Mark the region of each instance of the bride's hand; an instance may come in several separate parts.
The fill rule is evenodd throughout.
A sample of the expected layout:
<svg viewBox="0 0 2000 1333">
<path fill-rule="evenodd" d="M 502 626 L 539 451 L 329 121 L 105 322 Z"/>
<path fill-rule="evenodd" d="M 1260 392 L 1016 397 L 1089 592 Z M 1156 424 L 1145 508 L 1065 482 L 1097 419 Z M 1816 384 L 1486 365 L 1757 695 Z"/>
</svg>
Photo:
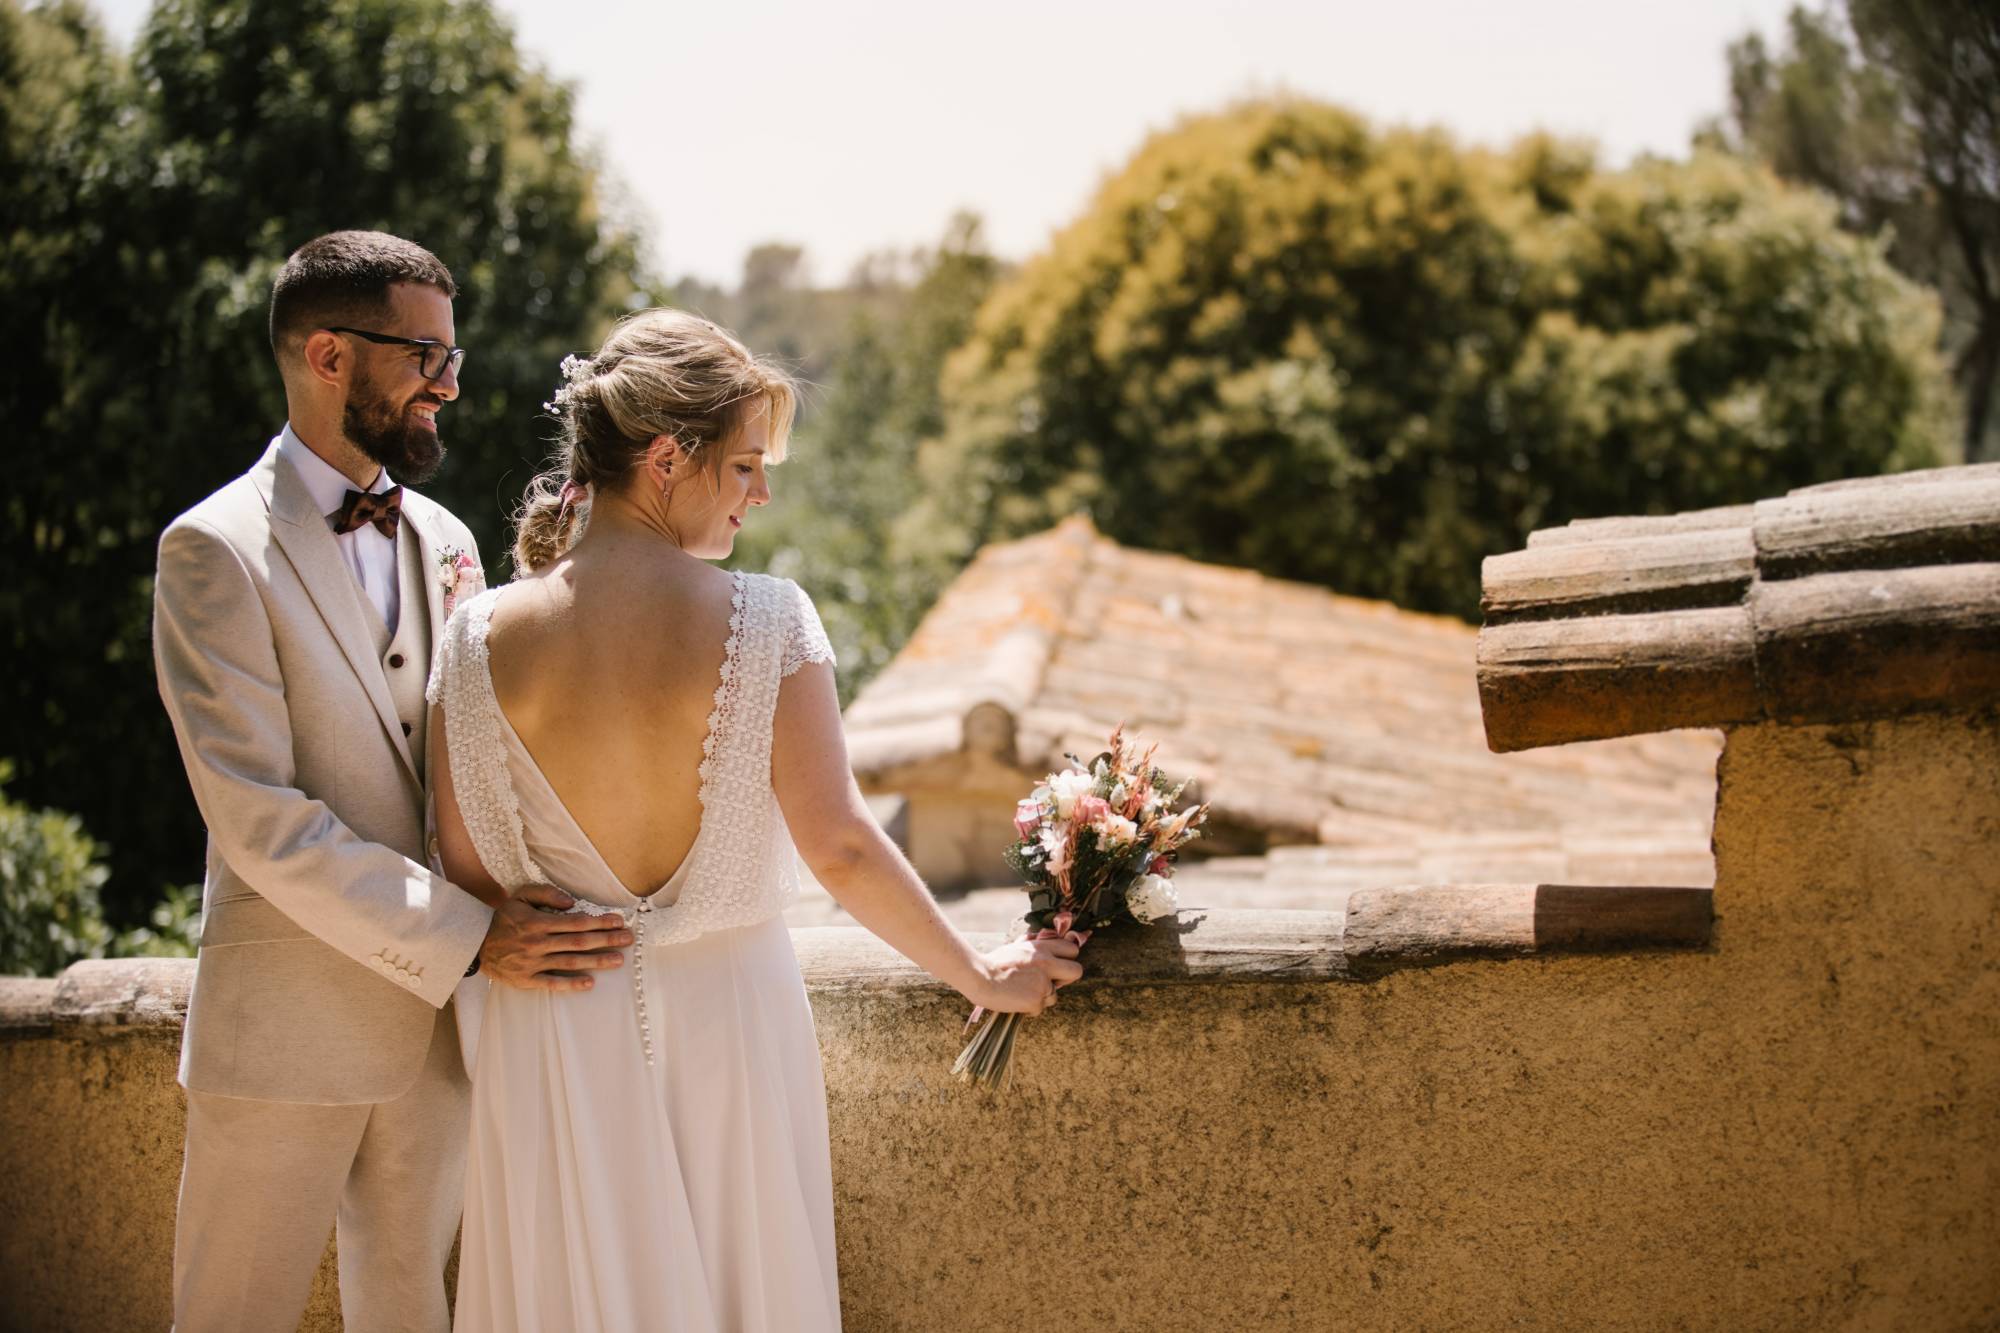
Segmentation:
<svg viewBox="0 0 2000 1333">
<path fill-rule="evenodd" d="M 1010 942 L 983 955 L 985 977 L 978 993 L 967 997 L 988 1010 L 1036 1015 L 1054 1005 L 1056 989 L 1082 977 L 1084 969 L 1077 959 L 1081 946 L 1066 938 L 1034 940 L 1024 939 Z"/>
</svg>

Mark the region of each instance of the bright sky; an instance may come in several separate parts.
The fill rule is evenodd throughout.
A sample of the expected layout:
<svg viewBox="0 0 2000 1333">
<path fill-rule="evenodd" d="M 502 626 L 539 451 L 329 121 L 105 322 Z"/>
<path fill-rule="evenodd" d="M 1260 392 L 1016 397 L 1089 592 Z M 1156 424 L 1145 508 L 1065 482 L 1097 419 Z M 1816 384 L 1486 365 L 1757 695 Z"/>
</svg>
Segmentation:
<svg viewBox="0 0 2000 1333">
<path fill-rule="evenodd" d="M 579 89 L 579 118 L 648 237 L 657 271 L 733 284 L 746 249 L 768 239 L 804 245 L 816 280 L 836 283 L 869 250 L 932 243 L 959 207 L 982 213 L 995 251 L 1025 258 L 1086 204 L 1096 185 L 1153 130 L 1251 92 L 1281 89 L 1342 103 L 1382 123 L 1442 124 L 1469 142 L 1502 143 L 1536 127 L 1597 139 L 1613 163 L 1643 151 L 1681 155 L 1696 122 L 1725 105 L 1725 44 L 1752 27 L 1775 35 L 1794 0 L 1281 0 L 1021 1 L 999 7 L 924 0 L 785 3 L 775 0 L 497 0 L 525 49 Z M 148 0 L 95 0 L 115 33 L 129 40 L 149 7 Z"/>
</svg>

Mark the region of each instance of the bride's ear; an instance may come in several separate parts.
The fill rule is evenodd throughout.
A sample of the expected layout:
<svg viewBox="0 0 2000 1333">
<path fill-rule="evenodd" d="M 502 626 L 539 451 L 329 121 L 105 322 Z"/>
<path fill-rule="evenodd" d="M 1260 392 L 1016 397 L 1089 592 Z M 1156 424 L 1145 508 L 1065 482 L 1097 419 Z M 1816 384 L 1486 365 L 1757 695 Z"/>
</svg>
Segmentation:
<svg viewBox="0 0 2000 1333">
<path fill-rule="evenodd" d="M 665 495 L 674 483 L 673 470 L 685 455 L 674 435 L 661 434 L 656 436 L 647 444 L 642 465 L 652 483 Z"/>
</svg>

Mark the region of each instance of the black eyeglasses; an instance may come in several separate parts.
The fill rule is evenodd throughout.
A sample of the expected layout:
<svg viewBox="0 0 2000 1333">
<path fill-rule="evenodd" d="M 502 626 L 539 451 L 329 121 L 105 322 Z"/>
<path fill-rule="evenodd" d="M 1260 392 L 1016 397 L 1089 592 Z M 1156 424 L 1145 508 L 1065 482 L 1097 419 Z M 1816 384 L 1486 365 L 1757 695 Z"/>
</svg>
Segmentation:
<svg viewBox="0 0 2000 1333">
<path fill-rule="evenodd" d="M 436 340 L 407 338 L 348 327 L 327 326 L 324 331 L 358 336 L 373 343 L 385 345 L 405 345 L 420 348 L 419 372 L 427 381 L 435 381 L 443 375 L 448 367 L 455 372 L 462 366 L 466 354 L 465 349 L 445 344 Z"/>
</svg>

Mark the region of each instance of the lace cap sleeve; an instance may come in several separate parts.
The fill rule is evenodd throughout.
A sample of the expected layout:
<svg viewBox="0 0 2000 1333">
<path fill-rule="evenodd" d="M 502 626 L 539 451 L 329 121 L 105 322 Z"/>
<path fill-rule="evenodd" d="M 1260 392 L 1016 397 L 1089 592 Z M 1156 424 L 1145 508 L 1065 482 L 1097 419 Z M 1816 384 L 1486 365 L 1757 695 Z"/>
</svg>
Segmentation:
<svg viewBox="0 0 2000 1333">
<path fill-rule="evenodd" d="M 790 595 L 790 619 L 781 656 L 781 677 L 788 676 L 807 663 L 816 662 L 835 663 L 835 654 L 810 597 L 796 583 L 786 580 L 786 587 Z"/>
</svg>

